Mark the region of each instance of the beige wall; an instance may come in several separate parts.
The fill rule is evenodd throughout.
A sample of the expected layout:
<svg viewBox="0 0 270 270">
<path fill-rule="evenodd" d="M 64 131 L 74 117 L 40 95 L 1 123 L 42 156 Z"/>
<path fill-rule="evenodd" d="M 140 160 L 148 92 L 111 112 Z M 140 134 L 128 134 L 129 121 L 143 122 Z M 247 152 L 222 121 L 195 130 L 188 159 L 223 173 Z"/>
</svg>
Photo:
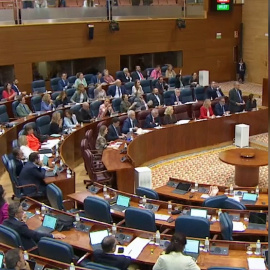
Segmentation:
<svg viewBox="0 0 270 270">
<path fill-rule="evenodd" d="M 263 78 L 268 78 L 268 36 L 264 35 L 268 33 L 268 0 L 245 0 L 245 4 L 243 6 L 242 20 L 243 24 L 243 58 L 246 63 L 247 67 L 247 81 L 262 84 Z"/>
</svg>

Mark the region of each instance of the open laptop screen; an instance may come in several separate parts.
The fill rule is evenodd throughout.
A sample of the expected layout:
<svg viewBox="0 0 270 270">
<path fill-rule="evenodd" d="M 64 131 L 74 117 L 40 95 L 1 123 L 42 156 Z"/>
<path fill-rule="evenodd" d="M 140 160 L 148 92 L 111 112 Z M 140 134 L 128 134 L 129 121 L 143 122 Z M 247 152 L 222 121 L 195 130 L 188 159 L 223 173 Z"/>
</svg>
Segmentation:
<svg viewBox="0 0 270 270">
<path fill-rule="evenodd" d="M 189 190 L 191 186 L 191 184 L 187 183 L 179 183 L 176 188 L 177 189 L 185 191 L 189 191 Z"/>
<path fill-rule="evenodd" d="M 194 216 L 199 217 L 207 218 L 207 210 L 205 209 L 191 209 L 190 214 L 190 216 Z"/>
<path fill-rule="evenodd" d="M 265 213 L 250 212 L 249 221 L 249 223 L 262 224 L 266 224 L 267 216 L 267 214 Z"/>
<path fill-rule="evenodd" d="M 47 215 L 45 215 L 44 218 L 42 225 L 42 226 L 47 227 L 53 229 L 55 229 L 57 222 L 57 218 Z"/>
<path fill-rule="evenodd" d="M 257 199 L 257 194 L 245 193 L 244 192 L 242 199 L 245 200 L 254 201 L 254 203 Z"/>
<path fill-rule="evenodd" d="M 109 235 L 109 234 L 108 230 L 100 230 L 102 231 L 97 231 L 91 232 L 89 233 L 91 245 L 93 245 L 100 244 L 105 237 Z"/>
<path fill-rule="evenodd" d="M 129 207 L 130 199 L 131 198 L 122 195 L 118 195 L 117 197 L 117 201 L 116 204 L 120 206 Z"/>
<path fill-rule="evenodd" d="M 199 252 L 200 241 L 198 240 L 187 239 L 186 242 L 187 240 L 184 251 L 186 253 L 194 253 L 198 254 Z"/>
</svg>

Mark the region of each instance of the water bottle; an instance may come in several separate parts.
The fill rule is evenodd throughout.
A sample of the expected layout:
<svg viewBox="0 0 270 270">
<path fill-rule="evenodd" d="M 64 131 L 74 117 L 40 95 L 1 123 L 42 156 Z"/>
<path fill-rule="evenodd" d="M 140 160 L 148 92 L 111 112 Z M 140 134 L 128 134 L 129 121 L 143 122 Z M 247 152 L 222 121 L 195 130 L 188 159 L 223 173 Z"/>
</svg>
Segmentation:
<svg viewBox="0 0 270 270">
<path fill-rule="evenodd" d="M 44 216 L 46 213 L 46 208 L 44 204 L 42 204 L 41 207 L 41 216 Z"/>
<path fill-rule="evenodd" d="M 64 141 L 64 136 L 62 134 L 61 139 L 61 141 Z"/>
<path fill-rule="evenodd" d="M 75 268 L 74 263 L 71 263 L 69 269 L 70 270 L 75 270 Z"/>
<path fill-rule="evenodd" d="M 253 254 L 257 255 L 261 255 L 261 245 L 260 240 L 257 240 L 255 253 Z"/>
<path fill-rule="evenodd" d="M 60 167 L 63 167 L 64 163 L 63 165 L 63 162 L 61 158 L 59 163 Z"/>
<path fill-rule="evenodd" d="M 233 186 L 231 183 L 229 190 L 229 194 L 231 195 L 235 194 L 232 192 L 234 191 Z"/>
<path fill-rule="evenodd" d="M 220 208 L 218 211 L 218 221 L 220 218 L 220 214 L 221 216 L 222 211 Z"/>
<path fill-rule="evenodd" d="M 29 256 L 27 251 L 25 250 L 23 253 L 24 260 L 29 260 Z"/>
<path fill-rule="evenodd" d="M 113 222 L 112 229 L 112 235 L 115 236 L 116 236 L 117 230 L 116 224 L 114 223 Z"/>
<path fill-rule="evenodd" d="M 146 196 L 144 195 L 142 199 L 142 203 L 144 207 L 145 206 L 147 202 Z"/>
<path fill-rule="evenodd" d="M 204 245 L 204 248 L 206 252 L 209 252 L 209 239 L 210 238 L 206 237 Z"/>
<path fill-rule="evenodd" d="M 156 245 L 160 245 L 160 233 L 158 229 L 156 232 L 156 237 L 155 238 L 156 242 L 155 243 Z"/>
<path fill-rule="evenodd" d="M 259 186 L 256 186 L 256 188 L 255 192 L 257 196 L 258 199 L 259 195 Z"/>
<path fill-rule="evenodd" d="M 75 220 L 76 222 L 80 222 L 80 217 L 78 213 L 75 215 Z"/>
<path fill-rule="evenodd" d="M 172 204 L 170 200 L 168 203 L 168 214 L 170 215 L 172 212 Z"/>
<path fill-rule="evenodd" d="M 127 149 L 127 143 L 124 144 L 124 149 Z"/>
<path fill-rule="evenodd" d="M 194 190 L 197 191 L 198 191 L 198 182 L 196 180 Z"/>
<path fill-rule="evenodd" d="M 105 184 L 103 187 L 103 194 L 105 198 L 107 194 L 107 186 Z"/>
<path fill-rule="evenodd" d="M 81 123 L 81 127 L 85 126 L 84 125 L 82 121 Z"/>
</svg>

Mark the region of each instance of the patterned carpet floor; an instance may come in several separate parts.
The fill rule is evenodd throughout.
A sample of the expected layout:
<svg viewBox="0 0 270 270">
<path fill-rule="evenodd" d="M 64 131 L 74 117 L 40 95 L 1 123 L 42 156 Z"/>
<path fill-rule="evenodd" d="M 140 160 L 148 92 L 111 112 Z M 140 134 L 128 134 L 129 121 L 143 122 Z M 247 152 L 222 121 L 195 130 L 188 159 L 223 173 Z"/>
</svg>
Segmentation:
<svg viewBox="0 0 270 270">
<path fill-rule="evenodd" d="M 268 133 L 264 133 L 262 134 L 251 136 L 249 140 L 251 144 L 255 145 L 253 146 L 258 146 L 258 147 L 267 149 L 268 151 Z"/>
</svg>

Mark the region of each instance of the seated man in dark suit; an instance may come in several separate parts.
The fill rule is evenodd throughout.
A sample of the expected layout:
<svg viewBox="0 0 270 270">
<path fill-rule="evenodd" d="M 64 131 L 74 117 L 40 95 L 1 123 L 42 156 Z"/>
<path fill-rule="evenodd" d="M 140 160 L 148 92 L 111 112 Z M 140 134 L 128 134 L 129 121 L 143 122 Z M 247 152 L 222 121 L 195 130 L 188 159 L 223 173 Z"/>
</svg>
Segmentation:
<svg viewBox="0 0 270 270">
<path fill-rule="evenodd" d="M 28 93 L 25 91 L 20 91 L 19 87 L 18 86 L 19 82 L 17 78 L 15 78 L 12 85 L 12 89 L 16 92 L 17 95 L 25 95 Z"/>
<path fill-rule="evenodd" d="M 67 75 L 66 73 L 62 73 L 61 79 L 58 81 L 58 91 L 62 91 L 67 89 L 69 85 L 69 81 L 67 79 Z"/>
<path fill-rule="evenodd" d="M 97 75 L 93 76 L 91 79 L 91 85 L 94 85 L 104 83 L 104 80 L 101 72 L 98 72 Z"/>
<path fill-rule="evenodd" d="M 15 148 L 12 150 L 12 154 L 10 155 L 10 159 L 13 159 L 14 162 L 16 167 L 16 174 L 18 178 L 23 168 L 24 164 L 23 159 L 24 161 L 24 156 L 22 150 L 19 149 L 21 148 Z"/>
<path fill-rule="evenodd" d="M 142 73 L 141 72 L 141 68 L 140 66 L 136 66 L 135 69 L 134 73 L 133 71 L 131 75 L 132 77 L 132 81 L 136 82 L 134 81 L 138 80 L 143 80 L 145 79 Z"/>
<path fill-rule="evenodd" d="M 145 128 L 153 128 L 161 125 L 161 121 L 159 115 L 158 109 L 153 109 L 149 115 L 145 118 Z"/>
<path fill-rule="evenodd" d="M 137 119 L 135 117 L 135 112 L 133 110 L 129 110 L 128 113 L 128 118 L 126 119 L 125 120 L 123 124 L 122 131 L 125 135 L 126 134 L 130 131 L 136 131 L 138 129 L 139 125 Z"/>
<path fill-rule="evenodd" d="M 22 243 L 25 250 L 29 249 L 35 246 L 38 241 L 43 237 L 46 237 L 58 239 L 64 239 L 65 235 L 59 233 L 55 234 L 42 233 L 29 229 L 26 223 L 25 223 L 27 218 L 22 207 L 19 202 L 14 202 L 9 205 L 8 214 L 9 214 L 9 218 L 4 221 L 3 225 L 8 227 L 14 230 L 18 233 L 21 238 Z"/>
<path fill-rule="evenodd" d="M 89 103 L 85 102 L 82 104 L 82 108 L 76 113 L 76 115 L 78 122 L 88 123 L 90 122 L 92 117 L 91 116 L 90 108 Z"/>
<path fill-rule="evenodd" d="M 218 116 L 228 115 L 229 113 L 228 107 L 225 103 L 225 99 L 224 97 L 220 97 L 219 100 L 219 101 L 215 106 L 215 115 Z"/>
<path fill-rule="evenodd" d="M 112 120 L 112 124 L 110 126 L 109 124 L 107 136 L 107 141 L 113 141 L 118 139 L 121 138 L 121 139 L 124 138 L 124 135 L 122 135 L 119 127 L 120 123 L 120 121 L 118 117 L 114 117 Z"/>
<path fill-rule="evenodd" d="M 40 160 L 39 154 L 36 152 L 34 152 L 29 155 L 29 159 L 28 161 L 24 166 L 19 176 L 19 184 L 22 185 L 35 184 L 38 188 L 38 190 L 41 195 L 45 195 L 46 191 L 46 185 L 44 181 L 45 177 L 45 169 L 41 168 L 42 164 Z M 36 189 L 33 187 L 28 187 L 23 189 L 24 194 L 26 195 L 30 195 L 36 193 Z"/>
<path fill-rule="evenodd" d="M 182 99 L 180 95 L 181 94 L 181 90 L 179 89 L 175 89 L 174 93 L 171 95 L 171 104 L 169 105 L 181 105 L 182 103 Z"/>
<path fill-rule="evenodd" d="M 123 71 L 121 78 L 118 78 L 122 81 L 121 82 L 125 83 L 133 81 L 132 80 L 132 79 L 129 72 L 128 68 L 124 68 Z"/>
<path fill-rule="evenodd" d="M 31 270 L 31 269 L 27 261 L 24 259 L 23 252 L 21 249 L 17 248 L 13 249 L 11 249 L 6 252 L 5 255 L 5 263 L 6 269 L 23 270 L 21 269 L 27 270 Z"/>
<path fill-rule="evenodd" d="M 158 80 L 155 85 L 156 89 L 157 88 L 159 92 L 159 94 L 163 95 L 163 92 L 168 90 L 168 86 L 169 87 L 167 83 L 163 80 L 163 76 L 160 76 L 158 79 Z"/>
<path fill-rule="evenodd" d="M 114 236 L 107 236 L 101 241 L 102 250 L 98 250 L 94 251 L 93 256 L 93 260 L 94 262 L 109 266 L 115 267 L 122 270 L 127 270 L 127 269 L 131 263 L 131 258 L 123 255 L 116 255 L 114 254 L 116 247 L 117 242 Z"/>
<path fill-rule="evenodd" d="M 222 91 L 219 87 L 217 83 L 214 81 L 212 81 L 210 86 L 207 89 L 207 97 L 212 100 L 214 100 L 220 97 L 224 96 L 224 95 Z"/>
<path fill-rule="evenodd" d="M 123 94 L 126 94 L 126 90 L 124 86 L 120 84 L 122 83 L 121 82 L 120 80 L 116 80 L 114 85 L 110 87 L 109 86 L 108 95 L 113 97 L 114 98 L 121 98 Z"/>
<path fill-rule="evenodd" d="M 150 108 L 151 107 L 153 108 L 161 106 L 164 104 L 163 96 L 159 94 L 159 90 L 156 88 L 154 88 L 152 92 L 148 97 L 148 101 L 152 101 L 152 104 L 148 104 Z"/>
</svg>

